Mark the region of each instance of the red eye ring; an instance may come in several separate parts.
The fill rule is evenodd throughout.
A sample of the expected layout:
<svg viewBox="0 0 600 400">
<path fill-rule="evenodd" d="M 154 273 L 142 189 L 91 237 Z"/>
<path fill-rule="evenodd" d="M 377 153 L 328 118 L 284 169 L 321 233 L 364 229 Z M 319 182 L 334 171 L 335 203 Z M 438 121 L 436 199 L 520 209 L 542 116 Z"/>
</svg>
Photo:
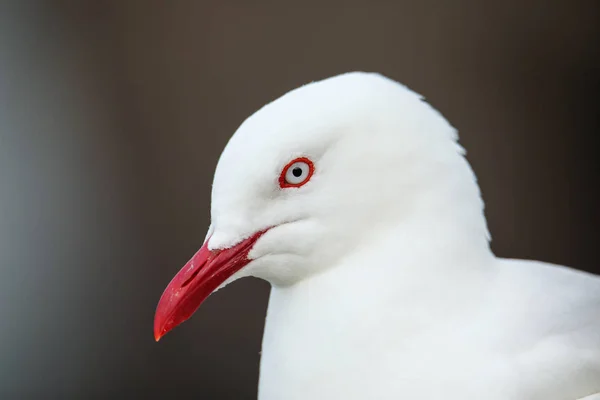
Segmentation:
<svg viewBox="0 0 600 400">
<path fill-rule="evenodd" d="M 314 173 L 314 166 L 313 162 L 309 159 L 305 157 L 301 157 L 293 160 L 288 163 L 283 169 L 279 178 L 279 184 L 281 188 L 301 187 L 308 182 Z M 303 180 L 296 182 L 290 182 L 287 176 L 290 169 L 294 164 L 304 164 L 307 168 L 301 172 L 307 176 L 301 178 Z M 302 169 L 302 167 L 299 168 Z"/>
</svg>

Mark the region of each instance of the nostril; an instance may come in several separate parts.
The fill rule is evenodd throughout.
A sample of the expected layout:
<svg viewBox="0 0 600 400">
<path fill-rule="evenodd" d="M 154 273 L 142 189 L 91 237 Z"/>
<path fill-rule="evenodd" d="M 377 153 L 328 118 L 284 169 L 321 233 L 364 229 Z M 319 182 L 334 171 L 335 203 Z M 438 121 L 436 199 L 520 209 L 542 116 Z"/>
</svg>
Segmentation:
<svg viewBox="0 0 600 400">
<path fill-rule="evenodd" d="M 181 286 L 181 288 L 183 288 L 187 286 L 198 274 L 200 270 L 200 268 L 197 268 L 190 276 Z"/>
</svg>

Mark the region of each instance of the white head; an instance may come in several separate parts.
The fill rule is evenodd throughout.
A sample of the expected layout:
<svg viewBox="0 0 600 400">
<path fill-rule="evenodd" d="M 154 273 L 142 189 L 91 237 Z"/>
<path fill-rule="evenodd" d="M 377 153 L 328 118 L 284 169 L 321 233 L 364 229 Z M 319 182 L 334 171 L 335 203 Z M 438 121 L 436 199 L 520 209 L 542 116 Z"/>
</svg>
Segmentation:
<svg viewBox="0 0 600 400">
<path fill-rule="evenodd" d="M 417 94 L 396 82 L 377 74 L 363 73 L 348 73 L 306 85 L 291 91 L 261 109 L 244 121 L 225 148 L 216 169 L 212 194 L 211 226 L 204 246 L 173 280 L 163 295 L 155 323 L 157 338 L 190 316 L 211 291 L 241 277 L 250 275 L 265 279 L 276 285 L 290 285 L 333 267 L 353 249 L 362 246 L 380 233 L 403 226 L 424 235 L 468 238 L 470 244 L 487 248 L 489 238 L 478 188 L 473 174 L 458 143 L 456 130 Z M 299 159 L 301 163 L 285 169 Z"/>
</svg>

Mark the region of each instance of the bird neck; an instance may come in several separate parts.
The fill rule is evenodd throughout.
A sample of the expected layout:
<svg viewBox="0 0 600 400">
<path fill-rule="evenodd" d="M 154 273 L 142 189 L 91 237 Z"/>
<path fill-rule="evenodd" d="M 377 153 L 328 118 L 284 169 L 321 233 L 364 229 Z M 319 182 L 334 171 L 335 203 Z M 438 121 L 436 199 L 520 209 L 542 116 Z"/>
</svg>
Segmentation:
<svg viewBox="0 0 600 400">
<path fill-rule="evenodd" d="M 422 226 L 420 230 L 406 223 L 371 237 L 349 252 L 339 263 L 309 278 L 287 287 L 273 287 L 269 307 L 267 326 L 277 326 L 276 331 L 295 335 L 293 326 L 300 332 L 308 326 L 320 325 L 324 335 L 349 329 L 370 331 L 384 319 L 394 318 L 397 325 L 413 333 L 433 326 L 448 317 L 454 312 L 464 312 L 465 308 L 484 295 L 485 283 L 494 272 L 494 256 L 487 245 L 487 240 L 479 241 L 486 246 L 474 245 L 470 230 L 460 234 L 449 235 L 450 226 L 440 225 L 433 233 Z"/>
<path fill-rule="evenodd" d="M 422 347 L 422 337 L 435 337 L 436 332 L 448 332 L 459 326 L 466 326 L 484 297 L 493 271 L 493 255 L 480 248 L 468 250 L 458 237 L 446 241 L 408 232 L 398 228 L 358 246 L 336 265 L 318 274 L 287 287 L 272 287 L 263 340 L 261 366 L 261 389 L 276 385 L 293 386 L 300 382 L 307 386 L 321 385 L 323 376 L 330 380 L 339 380 L 342 385 L 354 385 L 346 379 L 355 371 L 365 371 L 365 364 L 377 371 L 388 370 L 389 362 L 409 352 L 426 353 L 432 349 Z M 362 386 L 358 385 L 355 389 L 361 391 Z M 441 338 L 441 347 L 446 346 Z"/>
</svg>

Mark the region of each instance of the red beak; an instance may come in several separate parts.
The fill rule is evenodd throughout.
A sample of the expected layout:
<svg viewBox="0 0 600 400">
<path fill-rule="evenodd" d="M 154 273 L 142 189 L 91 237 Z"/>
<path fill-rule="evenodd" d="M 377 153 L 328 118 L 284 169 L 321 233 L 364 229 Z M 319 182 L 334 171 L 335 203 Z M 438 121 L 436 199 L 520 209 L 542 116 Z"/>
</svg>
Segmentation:
<svg viewBox="0 0 600 400">
<path fill-rule="evenodd" d="M 227 279 L 249 263 L 248 255 L 254 244 L 267 231 L 262 231 L 230 248 L 212 251 L 208 249 L 208 238 L 201 248 L 174 277 L 165 290 L 157 306 L 154 323 L 154 335 L 156 342 L 168 332 L 183 322 L 190 318 L 208 296 Z"/>
</svg>

